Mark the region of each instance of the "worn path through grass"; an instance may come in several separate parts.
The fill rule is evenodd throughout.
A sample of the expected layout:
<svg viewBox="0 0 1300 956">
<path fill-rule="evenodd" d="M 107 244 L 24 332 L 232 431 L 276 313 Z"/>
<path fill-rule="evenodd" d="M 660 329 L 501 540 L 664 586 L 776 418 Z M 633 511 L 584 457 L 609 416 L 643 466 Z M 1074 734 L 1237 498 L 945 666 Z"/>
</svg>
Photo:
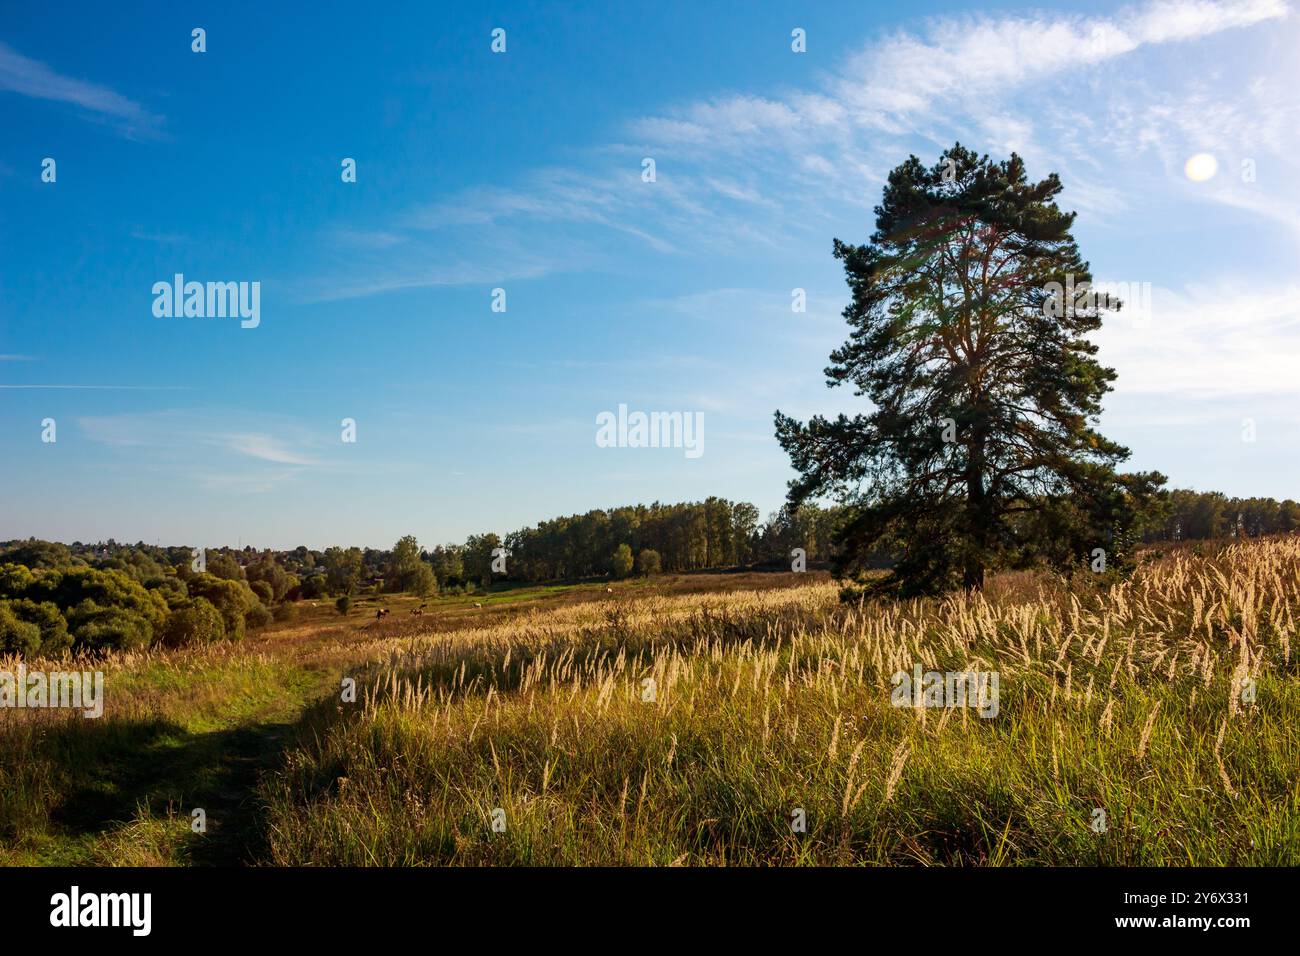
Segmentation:
<svg viewBox="0 0 1300 956">
<path fill-rule="evenodd" d="M 327 602 L 303 602 L 296 622 L 278 623 L 238 644 L 189 651 L 126 655 L 95 666 L 106 670 L 105 716 L 94 721 L 64 712 L 0 711 L 0 865 L 245 865 L 268 860 L 264 809 L 258 794 L 262 775 L 279 767 L 305 711 L 324 697 L 338 694 L 341 675 L 358 675 L 406 639 L 501 625 L 536 611 L 611 599 L 604 583 L 515 589 L 505 593 L 427 601 L 413 596 L 388 595 L 362 600 L 348 617 L 340 617 Z M 783 575 L 662 578 L 655 589 L 699 590 L 776 584 Z M 615 584 L 616 601 L 645 591 L 638 581 Z M 204 810 L 207 832 L 195 833 L 191 825 L 195 809 Z M 390 607 L 390 615 L 377 623 L 375 608 Z M 422 616 L 409 613 L 422 605 L 429 607 Z"/>
</svg>

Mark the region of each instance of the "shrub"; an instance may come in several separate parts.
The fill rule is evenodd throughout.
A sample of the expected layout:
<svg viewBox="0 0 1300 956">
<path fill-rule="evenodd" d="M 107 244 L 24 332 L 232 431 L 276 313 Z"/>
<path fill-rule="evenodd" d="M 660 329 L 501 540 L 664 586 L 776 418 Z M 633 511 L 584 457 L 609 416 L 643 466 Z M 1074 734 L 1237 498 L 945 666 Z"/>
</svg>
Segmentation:
<svg viewBox="0 0 1300 956">
<path fill-rule="evenodd" d="M 263 602 L 268 605 L 281 600 L 297 582 L 296 578 L 286 572 L 274 558 L 267 557 L 257 561 L 244 568 L 248 582 L 257 590 L 256 583 L 265 583 L 271 591 L 271 599 Z"/>
<path fill-rule="evenodd" d="M 161 641 L 163 646 L 175 648 L 214 643 L 225 638 L 225 624 L 219 610 L 209 601 L 201 597 L 187 600 L 170 614 L 165 624 Z"/>
<path fill-rule="evenodd" d="M 24 596 L 29 587 L 35 582 L 35 575 L 26 566 L 14 563 L 0 564 L 0 598 L 18 598 Z"/>
<path fill-rule="evenodd" d="M 315 599 L 326 595 L 328 591 L 326 576 L 322 573 L 307 577 L 302 580 L 299 590 L 301 597 L 305 599 Z"/>
<path fill-rule="evenodd" d="M 348 595 L 343 595 L 337 599 L 335 606 L 338 612 L 343 615 L 347 614 L 351 607 L 352 603 L 351 597 Z"/>
<path fill-rule="evenodd" d="M 147 590 L 127 573 L 117 570 L 98 570 L 87 567 L 70 567 L 64 569 L 39 572 L 23 596 L 38 602 L 51 602 L 62 609 L 75 638 L 78 630 L 73 620 L 74 612 L 81 614 L 78 624 L 90 623 L 82 605 L 93 605 L 94 612 L 101 615 L 113 609 L 122 612 L 115 620 L 120 624 L 130 618 L 131 623 L 119 636 L 127 640 L 126 630 L 133 634 L 143 625 L 143 646 L 148 646 L 163 625 L 169 612 L 167 600 L 160 592 Z M 136 637 L 129 637 L 129 643 L 136 645 Z"/>
<path fill-rule="evenodd" d="M 41 644 L 41 632 L 37 625 L 21 620 L 15 615 L 8 602 L 0 602 L 0 653 L 14 653 L 24 656 L 34 656 L 39 649 Z"/>
<path fill-rule="evenodd" d="M 185 582 L 175 575 L 160 575 L 148 579 L 143 583 L 146 589 L 161 594 L 171 609 L 175 609 L 185 604 L 188 597 L 188 592 Z"/>
<path fill-rule="evenodd" d="M 272 614 L 269 608 L 260 603 L 256 603 L 245 612 L 245 623 L 249 629 L 258 629 L 267 625 L 272 620 Z"/>
<path fill-rule="evenodd" d="M 30 539 L 9 549 L 3 556 L 4 560 L 22 565 L 32 569 L 47 568 L 58 568 L 70 566 L 73 562 L 71 551 L 66 545 L 34 539 Z"/>
<path fill-rule="evenodd" d="M 239 581 L 244 581 L 244 571 L 234 556 L 224 551 L 210 551 L 205 553 L 205 572 L 226 580 Z"/>
<path fill-rule="evenodd" d="M 408 590 L 420 597 L 426 597 L 437 590 L 438 582 L 433 570 L 427 563 L 421 562 L 411 575 Z"/>
<path fill-rule="evenodd" d="M 276 605 L 272 612 L 273 619 L 278 622 L 290 622 L 298 619 L 299 611 L 297 605 L 293 603 L 287 602 Z"/>
<path fill-rule="evenodd" d="M 72 643 L 65 618 L 57 606 L 50 602 L 36 602 L 29 599 L 21 599 L 10 603 L 10 607 L 14 615 L 21 621 L 37 626 L 40 633 L 40 642 L 39 653 L 43 656 L 54 656 L 68 649 Z"/>
<path fill-rule="evenodd" d="M 147 648 L 152 643 L 154 628 L 148 618 L 128 608 L 118 606 L 102 607 L 87 598 L 69 612 L 68 621 L 76 647 L 92 651 L 111 650 L 139 650 Z"/>
<path fill-rule="evenodd" d="M 633 568 L 633 557 L 630 546 L 625 543 L 619 545 L 611 556 L 610 563 L 610 569 L 615 578 L 623 578 L 628 576 Z"/>
<path fill-rule="evenodd" d="M 260 606 L 256 596 L 244 582 L 220 578 L 206 573 L 194 576 L 188 584 L 189 592 L 196 597 L 203 597 L 212 603 L 222 615 L 227 639 L 240 640 L 245 635 L 246 615 L 253 606 Z"/>
<path fill-rule="evenodd" d="M 262 604 L 269 607 L 275 598 L 274 590 L 270 584 L 262 580 L 256 580 L 250 586 L 250 588 Z"/>
<path fill-rule="evenodd" d="M 652 549 L 644 549 L 637 555 L 637 569 L 639 573 L 645 576 L 657 575 L 661 573 L 662 569 L 660 553 Z"/>
</svg>

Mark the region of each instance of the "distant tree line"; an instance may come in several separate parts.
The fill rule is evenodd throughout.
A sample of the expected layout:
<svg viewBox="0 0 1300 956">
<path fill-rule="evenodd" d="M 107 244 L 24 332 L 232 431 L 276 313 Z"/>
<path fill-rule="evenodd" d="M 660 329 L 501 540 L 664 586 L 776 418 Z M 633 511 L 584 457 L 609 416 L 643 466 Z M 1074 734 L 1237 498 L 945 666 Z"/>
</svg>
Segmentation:
<svg viewBox="0 0 1300 956">
<path fill-rule="evenodd" d="M 400 539 L 391 550 L 333 547 L 318 551 L 303 546 L 287 551 L 223 548 L 204 551 L 198 571 L 193 548 L 107 542 L 68 545 L 32 539 L 0 543 L 0 653 L 28 654 L 183 646 L 236 639 L 274 619 L 293 618 L 298 600 L 331 597 L 347 600 L 361 593 L 462 593 L 505 581 L 533 582 L 685 572 L 732 567 L 790 569 L 792 551 L 801 548 L 810 564 L 832 560 L 834 538 L 846 517 L 845 509 L 808 503 L 774 512 L 761 525 L 754 505 L 713 497 L 701 502 L 625 506 L 556 518 L 501 536 L 491 532 L 425 550 L 411 534 Z M 1218 492 L 1173 490 L 1143 519 L 1143 539 L 1149 543 L 1254 537 L 1300 531 L 1300 504 L 1290 499 L 1232 498 Z M 886 538 L 864 561 L 872 567 L 889 567 L 899 543 Z"/>
<path fill-rule="evenodd" d="M 1219 492 L 1198 492 L 1179 488 L 1170 492 L 1160 515 L 1147 524 L 1143 537 L 1146 542 L 1220 539 L 1238 537 L 1258 537 L 1262 535 L 1290 533 L 1300 529 L 1300 503 L 1290 499 L 1279 501 L 1263 497 L 1241 498 L 1229 497 Z"/>
<path fill-rule="evenodd" d="M 470 536 L 463 544 L 447 543 L 423 551 L 414 536 L 404 536 L 389 552 L 330 547 L 318 556 L 316 571 L 303 571 L 302 590 L 308 595 L 353 593 L 364 590 L 418 593 L 463 592 L 502 581 L 533 582 L 672 573 L 761 564 L 789 566 L 792 548 L 804 548 L 809 561 L 829 559 L 830 538 L 839 511 L 810 505 L 773 514 L 761 525 L 755 505 L 713 497 L 701 502 L 625 506 L 556 518 L 501 536 L 491 532 Z"/>
<path fill-rule="evenodd" d="M 245 565 L 232 552 L 212 552 L 205 569 L 195 572 L 189 548 L 162 548 L 145 545 L 122 546 L 114 542 L 71 546 L 32 539 L 0 545 L 0 654 L 55 655 L 65 651 L 143 650 L 155 646 L 180 647 L 243 638 L 247 630 L 262 627 L 274 618 L 284 619 L 297 613 L 288 601 L 298 581 L 271 554 L 249 555 Z"/>
</svg>

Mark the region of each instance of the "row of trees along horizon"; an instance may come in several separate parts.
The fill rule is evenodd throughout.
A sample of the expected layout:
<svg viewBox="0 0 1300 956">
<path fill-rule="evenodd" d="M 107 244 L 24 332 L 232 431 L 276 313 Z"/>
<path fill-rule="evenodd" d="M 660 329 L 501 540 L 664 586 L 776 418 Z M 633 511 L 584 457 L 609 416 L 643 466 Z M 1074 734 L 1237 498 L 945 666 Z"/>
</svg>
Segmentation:
<svg viewBox="0 0 1300 956">
<path fill-rule="evenodd" d="M 790 571 L 792 550 L 802 548 L 811 567 L 824 567 L 836 557 L 836 536 L 848 515 L 847 508 L 807 503 L 775 512 L 760 526 L 754 505 L 714 497 L 701 502 L 627 506 L 556 518 L 500 537 L 493 533 L 472 535 L 462 544 L 450 543 L 423 550 L 414 535 L 403 536 L 390 550 L 350 547 L 281 550 L 220 548 L 204 550 L 204 572 L 194 572 L 194 548 L 108 542 L 66 544 L 30 539 L 0 543 L 0 653 L 53 654 L 65 650 L 139 649 L 153 645 L 178 646 L 242 637 L 246 631 L 296 616 L 295 602 L 328 598 L 346 601 L 366 593 L 465 594 L 497 586 L 731 569 Z M 1147 516 L 1142 537 L 1148 542 L 1190 542 L 1300 531 L 1300 503 L 1266 498 L 1230 498 L 1220 493 L 1174 490 Z M 894 558 L 886 544 L 873 556 L 876 567 L 888 568 Z M 493 550 L 505 548 L 505 573 L 493 573 Z"/>
<path fill-rule="evenodd" d="M 1130 451 L 1096 431 L 1103 400 L 1117 374 L 1099 363 L 1093 340 L 1105 314 L 1123 307 L 1113 294 L 1092 290 L 1092 273 L 1071 232 L 1076 215 L 1057 206 L 1063 186 L 1056 173 L 1034 182 L 1019 155 L 995 162 L 956 143 L 927 168 L 913 155 L 889 173 L 867 244 L 832 241 L 852 297 L 843 314 L 851 332 L 826 369 L 828 387 L 851 385 L 870 411 L 800 422 L 775 411 L 775 434 L 795 469 L 784 510 L 760 527 L 754 506 L 713 497 L 702 503 L 626 507 L 559 518 L 505 536 L 485 534 L 423 552 L 414 536 L 403 537 L 389 552 L 343 547 L 285 552 L 208 551 L 203 573 L 191 569 L 189 549 L 16 543 L 7 549 L 0 567 L 0 650 L 181 644 L 240 634 L 276 614 L 291 614 L 294 598 L 339 594 L 342 610 L 360 587 L 429 593 L 491 585 L 495 549 L 506 550 L 505 578 L 527 582 L 684 571 L 766 562 L 783 567 L 797 547 L 811 560 L 827 559 L 847 590 L 904 596 L 982 589 L 988 570 L 1040 567 L 1075 572 L 1101 548 L 1108 575 L 1132 569 L 1142 540 L 1193 540 L 1294 531 L 1296 502 L 1168 490 L 1160 472 L 1118 472 Z"/>
</svg>

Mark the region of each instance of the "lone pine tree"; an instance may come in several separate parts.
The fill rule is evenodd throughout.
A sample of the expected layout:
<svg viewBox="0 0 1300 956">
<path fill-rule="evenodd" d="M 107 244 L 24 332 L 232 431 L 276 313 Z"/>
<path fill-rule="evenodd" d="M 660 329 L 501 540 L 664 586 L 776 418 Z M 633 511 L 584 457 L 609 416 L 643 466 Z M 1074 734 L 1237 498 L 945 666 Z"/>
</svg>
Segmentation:
<svg viewBox="0 0 1300 956">
<path fill-rule="evenodd" d="M 1087 562 L 1096 569 L 1125 561 L 1140 524 L 1162 498 L 1159 473 L 1118 474 L 1113 467 L 1130 453 L 1093 429 L 1115 373 L 1097 362 L 1088 334 L 1100 328 L 1102 312 L 1121 308 L 1117 299 L 1091 289 L 1091 274 L 1070 232 L 1076 214 L 1060 211 L 1053 198 L 1063 189 L 1056 174 L 1030 183 L 1020 156 L 996 163 L 956 144 L 929 170 L 913 155 L 890 173 L 869 245 L 834 242 L 834 255 L 843 262 L 853 299 L 843 313 L 852 330 L 826 370 L 829 387 L 849 383 L 874 406 L 869 413 L 798 422 L 776 411 L 776 434 L 799 474 L 788 490 L 791 505 L 813 497 L 835 497 L 848 507 L 837 537 L 837 574 L 857 577 L 882 550 L 893 558 L 893 573 L 878 586 L 909 595 L 983 586 L 986 569 L 1044 562 L 1061 569 Z"/>
</svg>

